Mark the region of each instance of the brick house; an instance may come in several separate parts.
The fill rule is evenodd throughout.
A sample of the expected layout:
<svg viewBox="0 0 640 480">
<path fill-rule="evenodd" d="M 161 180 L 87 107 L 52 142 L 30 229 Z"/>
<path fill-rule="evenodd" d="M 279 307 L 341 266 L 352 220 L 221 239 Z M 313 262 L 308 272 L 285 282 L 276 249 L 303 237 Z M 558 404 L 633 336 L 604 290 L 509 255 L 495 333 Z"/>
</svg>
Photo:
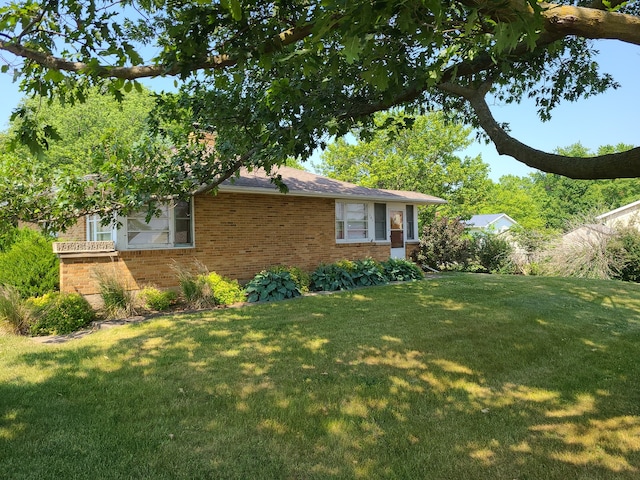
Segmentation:
<svg viewBox="0 0 640 480">
<path fill-rule="evenodd" d="M 98 293 L 94 272 L 98 269 L 108 269 L 135 290 L 151 284 L 161 288 L 176 287 L 178 283 L 175 270 L 175 264 L 192 269 L 197 262 L 222 275 L 246 282 L 261 270 L 276 265 L 296 266 L 311 272 L 320 264 L 346 259 L 361 259 L 369 257 L 379 260 L 409 257 L 418 244 L 417 206 L 444 204 L 442 199 L 420 193 L 366 188 L 283 166 L 278 171 L 290 191 L 286 194 L 280 193 L 263 171 L 241 172 L 239 178 L 221 183 L 217 195 L 206 194 L 196 195 L 188 202 L 176 202 L 163 206 L 161 215 L 145 222 L 144 214 L 119 219 L 121 227 L 102 226 L 98 217 L 81 218 L 78 223 L 53 245 L 60 259 L 60 288 L 62 292 L 77 292 L 87 296 Z"/>
</svg>

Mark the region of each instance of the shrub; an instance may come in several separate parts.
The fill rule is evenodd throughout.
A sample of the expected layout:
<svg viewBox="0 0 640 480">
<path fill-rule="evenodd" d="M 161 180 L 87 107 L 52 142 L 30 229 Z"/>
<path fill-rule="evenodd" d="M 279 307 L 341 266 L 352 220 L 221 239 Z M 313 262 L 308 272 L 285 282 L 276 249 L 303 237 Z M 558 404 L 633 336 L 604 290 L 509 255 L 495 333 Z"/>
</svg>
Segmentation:
<svg viewBox="0 0 640 480">
<path fill-rule="evenodd" d="M 28 332 L 32 314 L 31 310 L 16 288 L 11 286 L 0 286 L 0 325 L 11 333 L 20 334 L 25 334 Z"/>
<path fill-rule="evenodd" d="M 342 262 L 331 264 L 324 264 L 317 267 L 315 271 L 311 273 L 311 280 L 310 289 L 314 291 L 330 291 L 347 290 L 353 288 L 355 285 L 353 278 L 349 270 L 339 265 L 346 265 L 351 269 L 353 262 L 341 261 Z"/>
<path fill-rule="evenodd" d="M 607 246 L 609 255 L 622 258 L 622 263 L 614 268 L 613 277 L 620 280 L 634 282 L 640 282 L 640 232 L 636 229 L 632 227 L 620 228 L 616 236 Z"/>
<path fill-rule="evenodd" d="M 0 252 L 4 252 L 8 250 L 19 237 L 20 236 L 21 230 L 17 228 L 12 225 L 8 225 L 3 223 L 0 227 Z"/>
<path fill-rule="evenodd" d="M 185 302 L 189 308 L 198 309 L 214 306 L 215 302 L 211 293 L 211 288 L 205 279 L 209 273 L 203 264 L 196 262 L 195 266 L 198 273 L 194 273 L 190 270 L 176 263 L 172 268 L 176 272 L 181 292 Z"/>
<path fill-rule="evenodd" d="M 51 241 L 40 233 L 27 229 L 22 229 L 16 235 L 11 245 L 4 253 L 0 253 L 0 285 L 10 285 L 16 288 L 22 298 L 41 296 L 47 293 L 58 289 L 59 281 L 59 263 L 57 257 L 52 250 Z"/>
<path fill-rule="evenodd" d="M 30 299 L 29 303 L 34 307 L 34 320 L 31 325 L 29 330 L 31 335 L 59 335 L 71 333 L 80 329 L 91 323 L 95 318 L 95 312 L 85 298 L 80 295 L 75 293 L 69 294 L 62 294 L 56 292 L 50 293 L 38 298 Z"/>
<path fill-rule="evenodd" d="M 213 302 L 217 305 L 230 305 L 236 303 L 246 301 L 246 295 L 244 290 L 236 280 L 231 280 L 214 272 L 204 276 L 204 280 L 209 287 Z"/>
<path fill-rule="evenodd" d="M 246 286 L 246 290 L 249 302 L 280 300 L 300 296 L 301 292 L 289 272 L 285 271 L 277 272 L 265 270 L 257 274 Z"/>
<path fill-rule="evenodd" d="M 385 275 L 389 281 L 401 281 L 420 280 L 424 278 L 422 270 L 417 265 L 410 261 L 402 259 L 393 259 L 391 258 L 382 263 Z"/>
<path fill-rule="evenodd" d="M 97 269 L 93 274 L 98 284 L 99 292 L 103 302 L 104 313 L 107 318 L 115 318 L 128 317 L 136 314 L 135 305 L 135 296 L 126 283 L 119 278 L 113 273 L 108 272 L 104 269 Z"/>
<path fill-rule="evenodd" d="M 509 241 L 502 236 L 491 233 L 481 233 L 473 236 L 473 241 L 472 248 L 474 260 L 480 265 L 483 271 L 490 273 L 508 273 L 513 272 L 513 265 L 511 259 L 513 248 Z"/>
<path fill-rule="evenodd" d="M 623 267 L 625 254 L 621 249 L 612 247 L 608 244 L 615 239 L 615 233 L 605 226 L 593 224 L 587 226 L 584 233 L 579 230 L 570 238 L 560 239 L 547 253 L 543 266 L 543 273 L 551 275 L 588 278 L 610 279 Z"/>
<path fill-rule="evenodd" d="M 139 298 L 142 302 L 144 307 L 149 310 L 160 311 L 166 310 L 175 303 L 177 296 L 176 292 L 169 290 L 161 290 L 155 287 L 149 286 L 141 290 L 138 295 Z"/>
<path fill-rule="evenodd" d="M 470 241 L 465 232 L 465 226 L 458 218 L 436 217 L 433 222 L 424 226 L 420 240 L 419 248 L 416 254 L 416 259 L 419 264 L 425 267 L 438 270 L 451 270 L 460 268 L 464 268 L 469 259 L 470 251 Z"/>
<path fill-rule="evenodd" d="M 289 273 L 299 289 L 303 294 L 309 292 L 310 284 L 310 274 L 304 271 L 298 267 L 279 265 L 280 266 L 275 266 L 268 269 L 270 271 L 277 273 L 285 271 Z"/>
<path fill-rule="evenodd" d="M 511 257 L 514 273 L 521 273 L 527 275 L 539 275 L 541 272 L 540 262 L 542 259 L 544 250 L 550 242 L 551 237 L 551 233 L 547 231 L 541 231 L 514 226 L 509 229 L 509 235 L 513 242 L 513 250 Z"/>
<path fill-rule="evenodd" d="M 350 273 L 355 286 L 359 287 L 379 285 L 389 282 L 387 278 L 384 274 L 384 269 L 380 263 L 370 258 L 366 259 L 353 262 L 353 267 Z"/>
</svg>

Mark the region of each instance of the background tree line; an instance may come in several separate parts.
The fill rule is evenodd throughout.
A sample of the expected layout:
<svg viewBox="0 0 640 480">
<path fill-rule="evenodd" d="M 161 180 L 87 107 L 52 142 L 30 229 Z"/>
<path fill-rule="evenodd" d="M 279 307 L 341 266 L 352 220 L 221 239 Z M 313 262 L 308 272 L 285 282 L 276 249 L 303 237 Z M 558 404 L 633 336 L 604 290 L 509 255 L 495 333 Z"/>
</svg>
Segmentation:
<svg viewBox="0 0 640 480">
<path fill-rule="evenodd" d="M 461 152 L 473 142 L 471 128 L 447 122 L 442 113 L 434 112 L 419 117 L 412 123 L 401 113 L 377 114 L 375 134 L 361 139 L 356 131 L 350 140 L 341 139 L 329 145 L 316 166 L 321 173 L 330 177 L 370 187 L 412 190 L 445 198 L 449 204 L 437 207 L 439 215 L 466 219 L 475 214 L 490 213 L 506 213 L 526 229 L 550 233 L 564 231 L 578 218 L 601 213 L 640 199 L 640 179 L 588 180 L 576 180 L 554 174 L 538 172 L 525 176 L 505 175 L 495 182 L 489 178 L 489 165 L 480 157 L 463 157 Z M 602 146 L 595 153 L 578 144 L 556 148 L 557 152 L 565 156 L 586 157 L 627 150 L 630 145 Z M 422 223 L 430 221 L 436 213 L 433 208 L 423 212 Z"/>
<path fill-rule="evenodd" d="M 466 219 L 479 213 L 506 213 L 526 229 L 550 233 L 565 230 L 573 219 L 592 213 L 601 213 L 640 199 L 640 179 L 590 180 L 576 180 L 549 173 L 539 172 L 522 177 L 507 174 L 496 181 L 491 180 L 489 166 L 480 156 L 470 157 L 462 153 L 473 142 L 472 129 L 449 121 L 442 112 L 433 112 L 413 118 L 397 111 L 376 114 L 374 130 L 353 130 L 350 135 L 330 143 L 313 166 L 305 165 L 326 176 L 368 187 L 409 190 L 437 196 L 448 200 L 446 205 L 424 210 L 420 216 L 423 224 L 432 220 L 436 215 Z M 68 172 L 70 177 L 105 173 L 104 165 L 113 168 L 113 158 L 122 158 L 154 141 L 149 135 L 148 120 L 156 99 L 152 92 L 144 89 L 129 95 L 120 103 L 96 90 L 89 94 L 86 102 L 73 105 L 36 99 L 23 100 L 21 106 L 52 127 L 57 134 L 48 141 L 48 149 L 36 156 L 25 147 L 8 148 L 24 120 L 18 116 L 11 122 L 7 131 L 0 133 L 0 177 L 3 182 L 13 182 L 15 170 L 30 169 L 35 185 L 47 176 L 42 173 L 53 170 Z M 605 154 L 628 149 L 629 145 L 603 146 L 596 152 L 591 152 L 580 144 L 557 148 L 562 155 L 580 157 Z M 288 159 L 287 164 L 302 168 L 294 159 Z M 24 194 L 29 196 L 30 186 L 24 184 Z M 31 208 L 41 208 L 35 197 Z M 130 193 L 136 194 L 133 184 Z"/>
</svg>

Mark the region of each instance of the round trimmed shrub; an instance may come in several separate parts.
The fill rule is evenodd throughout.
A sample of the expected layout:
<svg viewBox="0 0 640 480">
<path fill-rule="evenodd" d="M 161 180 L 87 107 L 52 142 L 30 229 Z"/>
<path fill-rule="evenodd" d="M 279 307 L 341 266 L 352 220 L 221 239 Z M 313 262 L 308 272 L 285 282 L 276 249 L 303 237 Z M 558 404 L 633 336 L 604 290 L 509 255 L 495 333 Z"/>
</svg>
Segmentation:
<svg viewBox="0 0 640 480">
<path fill-rule="evenodd" d="M 53 253 L 51 241 L 40 233 L 27 229 L 23 229 L 18 232 L 12 245 L 4 252 L 0 254 L 0 284 L 14 286 L 23 298 L 40 296 L 58 289 L 59 281 L 59 264 L 57 256 Z"/>
<path fill-rule="evenodd" d="M 34 313 L 35 319 L 30 327 L 30 334 L 35 336 L 42 335 L 58 335 L 71 333 L 80 329 L 91 323 L 95 318 L 95 312 L 85 298 L 80 295 L 75 293 L 69 294 L 62 294 L 55 292 L 37 298 L 29 299 L 29 303 L 34 309 Z"/>
</svg>

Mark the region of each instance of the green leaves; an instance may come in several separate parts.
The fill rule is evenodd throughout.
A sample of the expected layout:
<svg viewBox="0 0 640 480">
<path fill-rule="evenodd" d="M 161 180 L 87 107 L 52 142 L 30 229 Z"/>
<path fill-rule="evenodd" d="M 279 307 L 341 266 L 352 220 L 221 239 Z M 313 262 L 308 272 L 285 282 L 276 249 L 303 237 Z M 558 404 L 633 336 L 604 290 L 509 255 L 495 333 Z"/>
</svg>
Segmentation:
<svg viewBox="0 0 640 480">
<path fill-rule="evenodd" d="M 257 274 L 247 285 L 245 290 L 248 296 L 248 302 L 267 301 L 275 301 L 300 296 L 301 292 L 291 275 L 288 271 L 276 271 L 266 270 Z"/>
<path fill-rule="evenodd" d="M 243 15 L 242 12 L 242 6 L 239 0 L 221 0 L 220 3 L 223 8 L 229 11 L 232 15 L 233 20 L 237 21 L 241 20 Z"/>
<path fill-rule="evenodd" d="M 460 158 L 456 152 L 465 148 L 470 143 L 469 130 L 459 125 L 447 123 L 443 114 L 438 112 L 423 116 L 413 117 L 398 112 L 394 114 L 378 114 L 369 137 L 356 142 L 341 140 L 329 145 L 322 155 L 319 169 L 326 176 L 372 188 L 384 188 L 417 191 L 446 199 L 448 203 L 442 210 L 461 215 L 469 213 L 485 196 L 491 183 L 488 177 L 488 166 L 479 159 Z M 362 137 L 362 130 L 355 130 L 353 135 Z"/>
<path fill-rule="evenodd" d="M 107 173 L 94 188 L 107 192 L 115 208 L 126 208 L 158 194 L 184 193 L 195 184 L 214 189 L 218 179 L 232 176 L 242 160 L 244 167 L 269 169 L 289 158 L 304 162 L 331 136 L 341 137 L 350 131 L 373 140 L 367 153 L 385 154 L 385 166 L 373 155 L 369 165 L 361 161 L 344 168 L 344 174 L 371 184 L 422 190 L 448 199 L 450 210 L 468 208 L 480 200 L 467 193 L 474 184 L 479 197 L 486 195 L 486 168 L 479 159 L 463 161 L 452 154 L 468 140 L 459 138 L 459 130 L 437 128 L 429 141 L 410 139 L 401 128 L 386 128 L 380 138 L 373 114 L 396 106 L 407 114 L 441 109 L 459 124 L 477 121 L 467 102 L 440 88 L 444 80 L 469 89 L 497 78 L 495 97 L 508 103 L 533 94 L 543 119 L 560 101 L 577 99 L 616 85 L 610 77 L 599 74 L 591 59 L 593 53 L 581 40 L 565 39 L 544 48 L 533 48 L 543 26 L 541 6 L 530 0 L 519 10 L 493 1 L 470 9 L 467 2 L 338 0 L 268 2 L 261 0 L 235 0 L 180 2 L 149 0 L 110 3 L 78 0 L 39 3 L 24 0 L 0 7 L 0 49 L 26 49 L 29 60 L 17 71 L 24 91 L 62 100 L 68 104 L 87 100 L 91 86 L 122 102 L 143 90 L 138 75 L 168 75 L 180 80 L 185 88 L 158 101 L 147 146 L 133 148 L 131 137 L 105 119 L 97 143 L 93 127 L 83 128 L 72 118 L 65 122 L 91 140 L 85 144 L 76 134 L 70 142 L 63 128 L 54 122 L 25 118 L 12 129 L 33 155 L 67 165 L 91 165 L 91 172 Z M 210 161 L 194 162 L 199 152 L 188 143 L 200 130 L 217 135 Z M 68 200 L 70 206 L 97 208 L 98 198 Z M 138 121 L 110 111 L 121 125 L 132 126 Z M 57 129 L 66 140 L 54 142 Z M 48 214 L 63 211 L 52 206 Z M 98 118 L 87 114 L 93 125 Z M 154 172 L 149 179 L 141 172 Z"/>
</svg>

